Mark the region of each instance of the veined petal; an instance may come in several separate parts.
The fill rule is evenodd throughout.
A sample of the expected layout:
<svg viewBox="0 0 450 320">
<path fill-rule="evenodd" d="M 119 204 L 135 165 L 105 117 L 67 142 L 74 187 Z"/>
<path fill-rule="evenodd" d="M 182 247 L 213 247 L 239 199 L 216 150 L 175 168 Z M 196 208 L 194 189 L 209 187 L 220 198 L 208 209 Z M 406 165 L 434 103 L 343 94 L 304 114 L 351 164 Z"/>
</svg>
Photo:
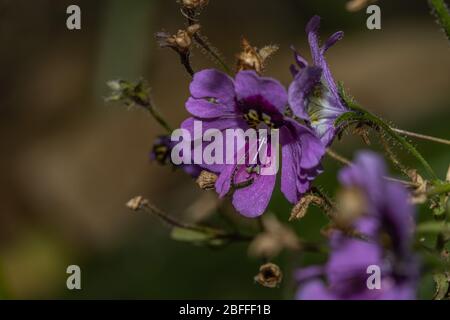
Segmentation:
<svg viewBox="0 0 450 320">
<path fill-rule="evenodd" d="M 193 80 L 190 85 L 190 90 L 192 97 L 199 99 L 206 99 L 211 98 L 215 99 L 217 103 L 223 104 L 232 107 L 234 103 L 235 96 L 233 79 L 224 73 L 214 69 L 207 69 L 198 72 L 194 75 Z"/>
<path fill-rule="evenodd" d="M 226 105 L 212 102 L 205 99 L 198 99 L 190 97 L 186 103 L 186 108 L 190 114 L 196 117 L 201 118 L 217 118 L 222 116 L 232 111 L 232 109 Z"/>
<path fill-rule="evenodd" d="M 253 183 L 249 186 L 235 191 L 233 195 L 233 204 L 237 211 L 244 216 L 250 218 L 256 218 L 264 213 L 270 201 L 276 180 L 276 175 L 255 175 L 248 176 L 246 180 L 253 178 Z"/>
</svg>

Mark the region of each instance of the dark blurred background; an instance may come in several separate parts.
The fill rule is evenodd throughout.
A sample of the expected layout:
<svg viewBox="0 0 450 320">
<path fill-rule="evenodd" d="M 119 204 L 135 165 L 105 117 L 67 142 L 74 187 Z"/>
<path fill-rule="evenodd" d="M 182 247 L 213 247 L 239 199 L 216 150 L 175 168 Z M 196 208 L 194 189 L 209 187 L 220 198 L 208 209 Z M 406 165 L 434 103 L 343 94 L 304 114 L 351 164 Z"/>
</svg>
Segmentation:
<svg viewBox="0 0 450 320">
<path fill-rule="evenodd" d="M 264 289 L 252 281 L 260 265 L 259 260 L 248 257 L 246 245 L 233 245 L 219 251 L 171 241 L 168 229 L 153 217 L 129 212 L 124 205 L 131 197 L 142 194 L 163 209 L 185 219 L 187 209 L 203 195 L 185 174 L 149 162 L 148 154 L 154 137 L 163 132 L 144 111 L 106 104 L 104 99 L 107 95 L 106 81 L 119 78 L 133 80 L 143 77 L 151 85 L 154 102 L 172 124 L 177 125 L 188 116 L 183 105 L 188 96 L 189 78 L 172 51 L 157 48 L 153 34 L 162 29 L 173 32 L 185 25 L 175 0 L 70 0 L 0 0 L 0 244 L 1 296 L 8 298 L 292 298 L 294 286 L 290 281 L 292 268 L 317 261 L 320 257 L 282 255 L 277 261 L 286 273 L 285 281 L 280 289 Z M 367 30 L 365 11 L 351 13 L 345 10 L 345 0 L 286 0 L 282 1 L 254 0 L 238 1 L 213 0 L 201 18 L 204 33 L 232 64 L 244 34 L 254 45 L 279 44 L 280 50 L 270 61 L 266 74 L 277 78 L 287 85 L 290 79 L 288 67 L 291 62 L 290 44 L 294 44 L 309 56 L 304 26 L 313 14 L 322 15 L 322 38 L 337 30 L 345 30 L 346 38 L 330 50 L 328 58 L 335 77 L 343 82 L 363 105 L 406 129 L 449 138 L 450 63 L 448 42 L 430 15 L 425 0 L 386 0 L 377 2 L 382 9 L 382 31 Z M 449 161 L 450 149 L 429 143 L 417 143 L 441 176 L 445 174 Z M 327 223 L 318 212 L 314 210 L 294 227 L 303 238 L 316 240 L 320 228 Z M 66 290 L 66 267 L 73 263 L 82 268 L 82 291 Z M 66 30 L 66 8 L 71 4 L 80 5 L 82 12 L 82 31 Z M 336 187 L 335 175 L 339 165 L 326 160 L 327 173 L 318 182 L 332 194 Z M 271 206 L 282 222 L 286 222 L 291 208 L 278 192 Z M 335 147 L 349 158 L 362 145 L 359 140 L 347 137 Z M 214 64 L 197 50 L 192 60 L 196 70 Z M 431 290 L 432 283 L 425 281 L 424 292 Z"/>
</svg>

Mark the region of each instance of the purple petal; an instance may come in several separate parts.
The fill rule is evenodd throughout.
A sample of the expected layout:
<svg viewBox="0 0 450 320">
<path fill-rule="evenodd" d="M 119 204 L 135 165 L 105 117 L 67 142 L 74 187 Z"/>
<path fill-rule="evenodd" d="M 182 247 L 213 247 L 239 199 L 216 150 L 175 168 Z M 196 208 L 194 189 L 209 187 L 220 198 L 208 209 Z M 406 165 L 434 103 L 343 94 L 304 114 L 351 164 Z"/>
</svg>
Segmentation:
<svg viewBox="0 0 450 320">
<path fill-rule="evenodd" d="M 236 210 L 245 217 L 252 218 L 256 218 L 264 213 L 269 203 L 276 181 L 276 175 L 254 175 L 254 182 L 249 186 L 235 191 L 233 197 L 233 204 Z"/>
<path fill-rule="evenodd" d="M 216 191 L 219 195 L 222 198 L 227 195 L 230 190 L 232 177 L 236 167 L 235 165 L 224 165 L 215 185 Z"/>
<path fill-rule="evenodd" d="M 367 268 L 372 265 L 383 266 L 382 249 L 377 243 L 367 242 L 362 240 L 342 237 L 340 241 L 332 240 L 332 252 L 327 263 L 326 268 L 327 277 L 330 287 L 332 287 L 334 292 L 338 292 L 343 295 L 353 292 L 360 291 L 366 289 L 367 272 Z M 337 237 L 338 235 L 333 235 Z"/>
<path fill-rule="evenodd" d="M 287 94 L 285 89 L 280 82 L 272 78 L 260 77 L 256 72 L 247 70 L 239 72 L 236 76 L 235 83 L 235 88 L 238 101 L 244 101 L 247 99 L 252 99 L 259 96 L 269 103 L 279 111 L 283 112 L 287 104 Z"/>
<path fill-rule="evenodd" d="M 316 278 L 321 277 L 324 273 L 324 269 L 322 266 L 318 266 L 314 265 L 315 266 L 311 266 L 304 268 L 296 270 L 294 274 L 294 277 L 297 282 L 302 282 Z"/>
<path fill-rule="evenodd" d="M 323 76 L 327 84 L 329 89 L 332 93 L 334 97 L 340 101 L 338 89 L 332 75 L 324 56 L 324 51 L 320 47 L 319 41 L 319 37 L 320 17 L 315 15 L 309 22 L 306 28 L 306 31 L 308 35 L 308 39 L 311 50 L 312 57 L 315 65 L 323 69 Z M 333 37 L 330 41 L 332 42 L 334 39 Z"/>
<path fill-rule="evenodd" d="M 196 73 L 190 85 L 190 90 L 191 94 L 194 98 L 201 99 L 205 99 L 212 98 L 216 99 L 218 103 L 226 105 L 230 107 L 234 105 L 234 100 L 235 96 L 234 89 L 233 79 L 224 73 L 221 72 L 214 69 L 207 69 Z"/>
<path fill-rule="evenodd" d="M 291 126 L 295 129 L 295 135 L 298 140 L 297 144 L 298 143 L 302 151 L 302 155 L 300 160 L 300 164 L 301 168 L 306 169 L 311 169 L 317 167 L 322 159 L 325 153 L 325 148 L 319 139 L 312 130 L 294 121 L 290 121 Z"/>
<path fill-rule="evenodd" d="M 200 121 L 202 125 L 202 133 L 210 129 L 216 129 L 221 131 L 226 129 L 233 128 L 241 128 L 245 129 L 248 127 L 244 120 L 237 118 L 223 118 L 203 120 L 196 118 L 192 117 L 187 119 L 181 124 L 181 128 L 189 131 L 193 139 L 194 137 L 194 121 Z"/>
<path fill-rule="evenodd" d="M 298 67 L 300 67 L 300 69 L 302 69 L 308 66 L 308 63 L 306 59 L 301 56 L 299 52 L 298 52 L 294 46 L 291 46 L 291 50 L 292 50 L 294 54 L 294 58 Z"/>
<path fill-rule="evenodd" d="M 336 300 L 338 299 L 325 285 L 322 280 L 312 280 L 314 281 L 309 281 L 302 285 L 298 291 L 296 295 L 296 300 Z"/>
<path fill-rule="evenodd" d="M 320 21 L 321 21 L 320 17 L 316 15 L 311 18 L 306 27 L 306 32 L 308 36 L 308 39 L 312 55 L 313 61 L 316 66 L 321 66 L 322 58 L 321 50 L 320 49 L 318 32 L 320 27 Z"/>
<path fill-rule="evenodd" d="M 322 74 L 322 69 L 318 67 L 307 67 L 300 71 L 297 75 L 292 83 L 289 88 L 288 95 L 289 103 L 295 115 L 302 119 L 306 120 L 310 119 L 307 111 L 308 97 L 311 93 L 314 88 L 320 81 Z"/>
<path fill-rule="evenodd" d="M 322 47 L 322 54 L 323 54 L 331 47 L 337 42 L 343 39 L 344 35 L 344 32 L 342 31 L 338 31 L 328 38 L 324 45 Z"/>
<path fill-rule="evenodd" d="M 231 108 L 225 105 L 211 102 L 207 100 L 203 99 L 197 99 L 190 97 L 186 103 L 186 108 L 189 113 L 194 116 L 200 118 L 217 118 L 224 115 L 228 112 L 230 112 L 233 110 Z"/>
</svg>

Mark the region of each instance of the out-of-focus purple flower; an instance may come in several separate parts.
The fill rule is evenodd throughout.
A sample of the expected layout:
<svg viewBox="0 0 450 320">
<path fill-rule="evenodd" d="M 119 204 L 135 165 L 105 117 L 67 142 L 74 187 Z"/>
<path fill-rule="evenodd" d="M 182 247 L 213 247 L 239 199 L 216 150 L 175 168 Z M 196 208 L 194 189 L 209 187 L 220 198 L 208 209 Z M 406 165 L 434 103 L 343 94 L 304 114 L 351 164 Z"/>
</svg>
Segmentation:
<svg viewBox="0 0 450 320">
<path fill-rule="evenodd" d="M 150 159 L 157 162 L 162 165 L 167 165 L 169 164 L 174 166 L 174 167 L 183 169 L 186 173 L 195 178 L 199 176 L 202 170 L 201 166 L 195 165 L 175 165 L 171 160 L 171 152 L 176 143 L 171 141 L 171 137 L 167 135 L 163 135 L 156 138 L 153 144 L 152 149 L 150 153 Z"/>
<path fill-rule="evenodd" d="M 289 103 L 295 115 L 309 123 L 317 133 L 323 143 L 327 146 L 332 142 L 337 130 L 334 125 L 335 120 L 342 114 L 348 111 L 339 94 L 339 91 L 325 58 L 326 51 L 338 41 L 343 38 L 343 31 L 335 32 L 321 47 L 319 40 L 320 16 L 314 16 L 307 25 L 306 30 L 313 60 L 313 64 L 309 65 L 307 61 L 293 48 L 297 67 L 292 64 L 291 69 L 294 79 L 289 89 Z"/>
<path fill-rule="evenodd" d="M 418 262 L 411 250 L 415 215 L 414 208 L 409 204 L 407 191 L 400 184 L 385 180 L 386 171 L 383 160 L 375 154 L 368 152 L 361 152 L 357 157 L 354 165 L 341 170 L 339 177 L 341 184 L 347 188 L 358 188 L 364 197 L 366 206 L 363 215 L 353 223 L 353 228 L 368 237 L 368 241 L 352 238 L 339 231 L 333 233 L 330 240 L 330 248 L 331 252 L 327 264 L 322 267 L 311 267 L 297 271 L 296 276 L 300 284 L 297 298 L 304 300 L 350 299 L 357 300 L 379 299 L 384 300 L 406 300 L 415 299 L 418 279 Z M 378 266 L 381 271 L 381 289 L 368 289 L 367 280 L 370 275 L 367 271 L 369 266 Z"/>
<path fill-rule="evenodd" d="M 246 129 L 255 128 L 279 129 L 280 142 L 282 156 L 281 190 L 291 203 L 296 203 L 304 193 L 309 190 L 311 182 L 321 171 L 320 163 L 325 151 L 324 147 L 313 131 L 309 128 L 284 115 L 288 101 L 286 89 L 275 79 L 262 77 L 253 71 L 240 71 L 234 79 L 223 73 L 212 69 L 197 72 L 190 86 L 191 96 L 185 106 L 192 116 L 182 124 L 182 128 L 193 131 L 193 124 L 195 120 L 202 120 L 203 130 L 214 129 L 224 131 L 228 129 Z M 243 215 L 249 217 L 256 217 L 263 214 L 269 203 L 276 181 L 276 174 L 270 175 L 260 175 L 258 165 L 203 165 L 207 170 L 220 174 L 215 187 L 221 198 L 235 188 L 233 195 L 233 206 Z M 251 185 L 243 188 L 236 188 L 232 187 L 247 181 L 252 181 Z"/>
</svg>

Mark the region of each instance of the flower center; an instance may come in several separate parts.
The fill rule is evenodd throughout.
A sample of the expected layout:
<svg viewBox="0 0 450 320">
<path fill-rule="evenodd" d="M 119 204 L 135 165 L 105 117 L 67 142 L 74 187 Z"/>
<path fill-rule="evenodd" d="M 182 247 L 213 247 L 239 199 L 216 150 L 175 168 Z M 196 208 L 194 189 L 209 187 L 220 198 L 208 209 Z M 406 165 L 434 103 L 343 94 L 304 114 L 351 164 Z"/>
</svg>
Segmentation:
<svg viewBox="0 0 450 320">
<path fill-rule="evenodd" d="M 247 123 L 250 127 L 255 129 L 262 125 L 272 129 L 280 128 L 283 124 L 283 115 L 273 106 L 262 97 L 260 96 L 255 96 L 245 99 L 244 101 L 240 101 L 239 106 L 240 111 L 243 113 L 243 118 Z"/>
<path fill-rule="evenodd" d="M 265 113 L 258 111 L 254 109 L 250 109 L 243 115 L 244 119 L 250 127 L 254 128 L 258 127 L 260 123 L 264 123 L 266 125 L 270 128 L 275 128 L 276 124 L 272 121 L 272 117 L 269 115 Z"/>
</svg>

